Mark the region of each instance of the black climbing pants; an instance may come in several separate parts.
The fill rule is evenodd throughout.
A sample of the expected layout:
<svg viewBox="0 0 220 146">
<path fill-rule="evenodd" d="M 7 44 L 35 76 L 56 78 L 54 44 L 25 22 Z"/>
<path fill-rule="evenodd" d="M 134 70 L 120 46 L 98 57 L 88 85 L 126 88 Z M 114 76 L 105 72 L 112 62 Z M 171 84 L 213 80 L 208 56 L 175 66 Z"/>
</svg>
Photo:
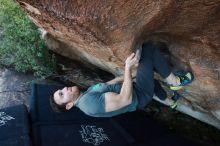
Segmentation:
<svg viewBox="0 0 220 146">
<path fill-rule="evenodd" d="M 134 88 L 136 92 L 138 98 L 139 104 L 138 103 L 138 108 L 142 108 L 144 107 L 151 101 L 154 94 L 154 85 L 155 87 L 154 80 L 154 71 L 155 71 L 161 76 L 164 78 L 168 77 L 170 75 L 171 71 L 171 69 L 164 57 L 162 55 L 157 45 L 156 45 L 152 42 L 149 41 L 149 42 L 143 44 L 142 47 L 142 51 L 141 56 L 138 67 L 137 72 L 136 79 L 136 83 L 134 84 Z"/>
</svg>

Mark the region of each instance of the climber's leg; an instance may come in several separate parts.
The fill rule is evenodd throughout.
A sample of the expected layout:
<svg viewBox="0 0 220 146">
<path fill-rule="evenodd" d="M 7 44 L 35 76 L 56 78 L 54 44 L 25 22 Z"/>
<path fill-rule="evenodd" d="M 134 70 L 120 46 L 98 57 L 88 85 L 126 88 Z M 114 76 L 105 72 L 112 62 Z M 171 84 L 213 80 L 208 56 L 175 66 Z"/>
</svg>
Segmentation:
<svg viewBox="0 0 220 146">
<path fill-rule="evenodd" d="M 144 44 L 143 43 L 141 57 L 139 63 L 137 71 L 135 88 L 138 97 L 139 103 L 139 108 L 142 108 L 151 101 L 154 93 L 154 76 L 153 78 L 154 73 L 154 69 L 164 78 L 168 77 L 170 75 L 171 71 L 166 61 L 163 57 L 159 51 L 159 50 L 156 45 L 153 44 L 153 42 L 148 42 Z"/>
</svg>

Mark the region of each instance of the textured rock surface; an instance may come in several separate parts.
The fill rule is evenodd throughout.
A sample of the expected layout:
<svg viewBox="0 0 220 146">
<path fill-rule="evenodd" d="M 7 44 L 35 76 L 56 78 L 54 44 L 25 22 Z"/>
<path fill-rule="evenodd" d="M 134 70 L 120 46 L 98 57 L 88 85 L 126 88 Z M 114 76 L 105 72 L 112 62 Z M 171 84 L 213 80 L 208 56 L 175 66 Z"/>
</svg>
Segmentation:
<svg viewBox="0 0 220 146">
<path fill-rule="evenodd" d="M 124 59 L 129 54 L 145 40 L 149 39 L 164 42 L 168 45 L 170 54 L 170 59 L 175 67 L 180 68 L 187 68 L 192 70 L 196 77 L 195 81 L 191 85 L 187 87 L 183 93 L 185 97 L 180 104 L 187 108 L 182 111 L 208 123 L 220 128 L 220 34 L 220 0 L 188 0 L 184 1 L 168 0 L 135 0 L 137 1 L 129 0 L 89 1 L 85 0 L 80 1 L 76 0 L 20 0 L 20 4 L 26 11 L 30 17 L 37 25 L 45 30 L 50 34 L 47 40 L 52 48 L 57 52 L 70 58 L 79 60 L 91 63 L 116 75 L 121 74 L 123 70 Z M 196 113 L 202 113 L 203 116 Z"/>
<path fill-rule="evenodd" d="M 60 83 L 50 80 L 40 80 L 35 78 L 33 74 L 29 73 L 28 74 L 20 73 L 11 69 L 0 68 L 0 109 L 3 108 L 20 104 L 25 104 L 29 109 L 30 102 L 31 90 L 31 86 L 32 82 L 38 83 L 41 84 L 58 84 Z"/>
<path fill-rule="evenodd" d="M 28 106 L 29 108 L 29 98 L 31 94 L 30 81 L 34 79 L 33 75 L 25 75 L 21 73 L 18 73 L 14 71 L 6 69 L 0 69 L 0 108 L 2 108 L 19 104 L 24 104 Z"/>
</svg>

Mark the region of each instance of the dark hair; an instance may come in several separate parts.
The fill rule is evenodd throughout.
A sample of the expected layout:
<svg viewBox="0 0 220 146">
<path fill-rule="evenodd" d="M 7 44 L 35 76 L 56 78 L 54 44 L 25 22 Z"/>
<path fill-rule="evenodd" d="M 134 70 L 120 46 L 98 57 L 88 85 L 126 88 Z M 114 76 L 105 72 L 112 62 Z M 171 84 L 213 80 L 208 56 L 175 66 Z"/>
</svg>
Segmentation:
<svg viewBox="0 0 220 146">
<path fill-rule="evenodd" d="M 66 108 L 66 103 L 65 103 L 61 105 L 59 105 L 55 102 L 54 97 L 52 94 L 50 97 L 50 104 L 52 108 L 52 110 L 58 113 L 64 112 L 67 111 Z"/>
</svg>

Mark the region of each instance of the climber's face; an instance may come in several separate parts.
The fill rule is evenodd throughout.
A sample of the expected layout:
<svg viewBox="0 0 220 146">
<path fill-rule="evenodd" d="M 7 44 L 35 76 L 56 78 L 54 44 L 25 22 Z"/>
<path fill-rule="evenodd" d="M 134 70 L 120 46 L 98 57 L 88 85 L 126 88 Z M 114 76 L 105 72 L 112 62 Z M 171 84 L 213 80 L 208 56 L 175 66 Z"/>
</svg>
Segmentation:
<svg viewBox="0 0 220 146">
<path fill-rule="evenodd" d="M 63 89 L 57 90 L 54 94 L 54 101 L 57 103 L 55 104 L 61 105 L 66 104 L 70 102 L 74 102 L 80 95 L 80 91 L 78 87 L 76 86 L 72 86 L 74 87 L 64 87 Z"/>
</svg>

